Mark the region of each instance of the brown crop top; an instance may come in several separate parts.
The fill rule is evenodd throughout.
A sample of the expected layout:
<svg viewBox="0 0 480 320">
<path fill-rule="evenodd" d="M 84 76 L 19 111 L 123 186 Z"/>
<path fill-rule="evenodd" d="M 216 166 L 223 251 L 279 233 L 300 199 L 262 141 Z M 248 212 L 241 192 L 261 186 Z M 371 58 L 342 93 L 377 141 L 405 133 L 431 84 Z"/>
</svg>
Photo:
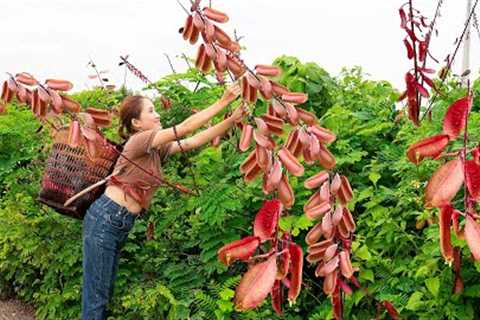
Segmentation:
<svg viewBox="0 0 480 320">
<path fill-rule="evenodd" d="M 117 161 L 113 172 L 120 170 L 119 173 L 111 177 L 107 182 L 107 186 L 111 185 L 115 185 L 119 187 L 127 194 L 140 204 L 142 208 L 147 209 L 155 192 L 161 184 L 157 179 L 149 175 L 134 165 L 124 158 L 120 156 Z M 169 151 L 171 146 L 171 142 L 154 149 L 151 145 L 156 132 L 161 128 L 157 128 L 136 133 L 131 136 L 125 145 L 122 154 L 143 168 L 161 178 L 163 178 L 162 166 L 169 155 Z"/>
</svg>

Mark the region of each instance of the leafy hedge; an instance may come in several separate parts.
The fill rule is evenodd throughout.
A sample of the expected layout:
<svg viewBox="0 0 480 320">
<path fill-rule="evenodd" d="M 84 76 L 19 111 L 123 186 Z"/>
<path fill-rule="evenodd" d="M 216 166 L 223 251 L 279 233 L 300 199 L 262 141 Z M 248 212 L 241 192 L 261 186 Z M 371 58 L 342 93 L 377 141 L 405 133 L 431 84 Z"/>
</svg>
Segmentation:
<svg viewBox="0 0 480 320">
<path fill-rule="evenodd" d="M 358 227 L 353 245 L 353 263 L 360 268 L 359 280 L 368 291 L 358 290 L 345 298 L 346 319 L 365 319 L 388 316 L 377 310 L 377 301 L 390 300 L 406 319 L 475 319 L 480 313 L 480 267 L 472 263 L 465 249 L 462 276 L 466 284 L 463 295 L 452 295 L 453 272 L 440 255 L 436 212 L 423 208 L 423 187 L 434 169 L 433 163 L 426 162 L 417 168 L 406 160 L 405 151 L 410 144 L 437 131 L 446 107 L 463 93 L 453 82 L 446 86 L 444 98 L 439 98 L 433 110 L 433 120 L 416 129 L 394 108 L 398 93 L 388 82 L 366 80 L 360 68 L 345 70 L 335 79 L 314 63 L 303 63 L 292 57 L 280 57 L 275 62 L 285 70 L 281 81 L 294 91 L 305 91 L 310 95 L 305 109 L 315 112 L 322 120 L 323 125 L 337 133 L 338 137 L 331 150 L 337 158 L 337 170 L 351 177 L 355 194 L 354 211 Z M 122 252 L 110 319 L 277 319 L 268 302 L 257 309 L 242 313 L 235 312 L 231 301 L 244 265 L 236 264 L 228 269 L 217 261 L 216 252 L 222 245 L 251 232 L 251 223 L 263 200 L 260 180 L 246 186 L 237 170 L 246 155 L 238 152 L 235 145 L 240 133 L 236 129 L 216 148 L 208 147 L 171 158 L 164 170 L 169 178 L 192 186 L 191 166 L 201 191 L 200 197 L 189 197 L 167 189 L 158 190 L 145 220 L 137 221 Z M 78 319 L 80 312 L 82 262 L 81 223 L 58 214 L 36 202 L 43 167 L 51 141 L 47 127 L 39 130 L 40 125 L 24 107 L 12 105 L 0 119 L 0 295 L 14 294 L 36 306 L 38 319 Z M 171 75 L 159 80 L 156 85 L 169 93 L 174 106 L 166 112 L 156 101 L 164 126 L 180 122 L 190 114 L 192 108 L 204 108 L 220 96 L 224 88 L 211 83 L 194 69 L 186 73 Z M 285 319 L 330 319 L 330 306 L 312 269 L 306 266 L 304 277 L 304 288 L 296 305 L 285 310 Z M 303 189 L 303 179 L 319 170 L 307 167 L 305 177 L 291 180 L 297 199 L 289 217 L 281 220 L 281 225 L 302 240 L 312 223 L 302 216 L 302 206 L 311 194 Z M 116 105 L 128 92 L 124 90 L 114 92 L 83 91 L 74 96 L 84 106 L 106 107 Z M 479 101 L 475 100 L 470 128 L 473 137 L 480 136 Z M 146 241 L 146 227 L 148 220 L 155 224 L 154 240 Z M 106 134 L 115 140 L 115 131 L 111 128 Z M 480 84 L 476 82 L 474 88 L 478 95 Z M 456 245 L 466 247 L 464 242 L 456 241 Z M 197 91 L 188 90 L 198 84 Z M 259 104 L 259 111 L 266 107 Z"/>
</svg>

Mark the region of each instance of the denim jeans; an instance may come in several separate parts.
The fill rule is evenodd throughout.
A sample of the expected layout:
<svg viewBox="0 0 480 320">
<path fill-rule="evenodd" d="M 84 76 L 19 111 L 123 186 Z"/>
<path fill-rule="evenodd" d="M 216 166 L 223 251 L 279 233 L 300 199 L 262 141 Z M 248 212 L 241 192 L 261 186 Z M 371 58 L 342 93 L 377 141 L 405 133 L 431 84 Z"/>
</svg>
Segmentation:
<svg viewBox="0 0 480 320">
<path fill-rule="evenodd" d="M 114 283 L 116 276 L 120 251 L 126 241 L 128 234 L 135 222 L 136 216 L 103 194 L 91 205 L 86 214 L 83 221 L 83 278 L 82 301 L 82 320 L 93 320 L 106 319 L 107 315 L 107 306 L 113 294 Z"/>
</svg>

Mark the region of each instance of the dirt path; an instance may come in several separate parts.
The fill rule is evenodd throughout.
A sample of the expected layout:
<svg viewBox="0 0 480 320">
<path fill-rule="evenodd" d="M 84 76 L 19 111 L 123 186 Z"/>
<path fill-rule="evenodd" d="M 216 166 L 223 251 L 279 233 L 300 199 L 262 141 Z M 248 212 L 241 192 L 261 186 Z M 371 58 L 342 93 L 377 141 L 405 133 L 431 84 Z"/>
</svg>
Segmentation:
<svg viewBox="0 0 480 320">
<path fill-rule="evenodd" d="M 35 320 L 34 313 L 34 309 L 30 306 L 24 304 L 16 300 L 0 300 L 0 320 Z"/>
</svg>

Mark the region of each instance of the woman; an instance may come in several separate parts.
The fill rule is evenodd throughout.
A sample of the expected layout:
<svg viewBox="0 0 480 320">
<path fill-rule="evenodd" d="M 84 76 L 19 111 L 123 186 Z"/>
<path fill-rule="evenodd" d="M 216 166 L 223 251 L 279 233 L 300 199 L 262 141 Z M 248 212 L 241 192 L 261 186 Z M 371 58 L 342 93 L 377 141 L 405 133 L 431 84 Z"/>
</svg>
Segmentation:
<svg viewBox="0 0 480 320">
<path fill-rule="evenodd" d="M 108 181 L 105 193 L 92 204 L 85 215 L 83 225 L 83 280 L 82 303 L 82 319 L 106 319 L 106 306 L 112 296 L 120 251 L 137 216 L 148 207 L 154 193 L 159 186 L 158 180 L 140 170 L 121 156 L 114 167 L 115 175 Z M 205 124 L 239 95 L 240 89 L 237 84 L 227 88 L 221 99 L 209 107 L 193 115 L 178 125 L 171 128 L 162 128 L 159 116 L 150 100 L 141 96 L 129 96 L 120 105 L 120 135 L 128 140 L 124 146 L 123 154 L 137 164 L 161 177 L 162 173 L 161 167 L 167 157 L 181 151 L 175 139 L 175 133 L 180 138 L 193 132 Z M 188 138 L 180 140 L 182 146 L 185 151 L 197 148 L 207 143 L 217 136 L 223 135 L 235 122 L 240 120 L 244 113 L 243 107 L 238 107 L 231 116 L 218 124 Z"/>
</svg>

